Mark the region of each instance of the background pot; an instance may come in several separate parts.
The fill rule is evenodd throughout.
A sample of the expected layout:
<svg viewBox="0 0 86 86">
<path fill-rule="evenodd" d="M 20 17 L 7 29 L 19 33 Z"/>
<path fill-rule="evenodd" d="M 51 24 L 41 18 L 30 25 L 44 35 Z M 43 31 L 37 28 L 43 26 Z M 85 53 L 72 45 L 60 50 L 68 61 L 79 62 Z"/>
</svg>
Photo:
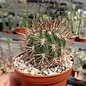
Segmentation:
<svg viewBox="0 0 86 86">
<path fill-rule="evenodd" d="M 69 38 L 71 41 L 75 41 L 76 37 L 76 36 Z"/>
<path fill-rule="evenodd" d="M 13 64 L 14 71 L 15 69 L 16 75 L 17 73 L 21 81 L 23 86 L 29 86 L 27 85 L 32 86 L 66 86 L 67 79 L 70 74 L 72 70 L 73 66 L 67 70 L 59 74 L 51 76 L 46 76 L 36 75 L 26 74 L 19 71 L 14 67 L 14 66 Z M 22 55 L 24 53 L 22 53 L 20 54 L 14 58 L 13 62 L 16 60 L 14 59 Z"/>
<path fill-rule="evenodd" d="M 6 29 L 2 30 L 3 33 L 14 34 L 14 30 L 7 30 Z"/>
<path fill-rule="evenodd" d="M 79 37 L 78 36 L 74 36 L 74 37 L 69 38 L 70 40 L 79 42 Z"/>
<path fill-rule="evenodd" d="M 80 71 L 79 71 L 72 70 L 71 74 L 74 78 L 76 72 L 78 74 Z"/>
<path fill-rule="evenodd" d="M 84 38 L 79 37 L 79 42 L 81 42 L 86 43 L 86 37 Z"/>
<path fill-rule="evenodd" d="M 17 27 L 16 26 L 15 31 L 17 34 L 21 34 L 25 32 L 25 30 L 26 29 Z"/>
<path fill-rule="evenodd" d="M 4 29 L 1 31 L 4 33 L 8 33 L 8 30 Z"/>
</svg>

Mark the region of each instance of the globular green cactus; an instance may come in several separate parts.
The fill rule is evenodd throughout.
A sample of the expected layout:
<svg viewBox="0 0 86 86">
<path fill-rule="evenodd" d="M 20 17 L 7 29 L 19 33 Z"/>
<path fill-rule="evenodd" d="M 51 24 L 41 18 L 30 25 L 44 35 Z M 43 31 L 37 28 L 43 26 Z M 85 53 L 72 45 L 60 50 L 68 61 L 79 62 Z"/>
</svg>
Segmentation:
<svg viewBox="0 0 86 86">
<path fill-rule="evenodd" d="M 40 54 L 42 57 L 43 53 L 45 57 L 51 57 L 52 58 L 57 57 L 57 59 L 60 55 L 61 57 L 61 48 L 64 47 L 65 47 L 66 43 L 65 39 L 62 37 L 57 36 L 57 33 L 56 35 L 55 30 L 45 29 L 44 30 L 40 29 L 39 31 L 35 32 L 32 31 L 29 35 L 29 41 L 27 45 L 27 46 L 32 47 L 32 51 L 30 51 L 31 54 L 35 54 L 35 55 L 37 58 L 36 54 Z"/>
<path fill-rule="evenodd" d="M 35 25 L 31 28 L 27 30 L 26 31 L 26 36 L 24 33 L 23 38 L 24 38 L 23 41 L 24 42 L 23 46 L 27 49 L 28 49 L 29 55 L 27 58 L 28 62 L 32 64 L 36 67 L 39 68 L 37 67 L 42 67 L 43 65 L 43 67 L 47 66 L 45 67 L 55 66 L 56 63 L 57 65 L 59 60 L 60 61 L 63 56 L 64 58 L 63 53 L 64 53 L 63 51 L 63 47 L 64 49 L 66 45 L 66 41 L 65 38 L 70 32 L 67 27 L 64 26 L 64 24 L 62 24 L 56 21 L 49 21 L 45 22 L 39 23 L 34 23 L 37 25 Z"/>
</svg>

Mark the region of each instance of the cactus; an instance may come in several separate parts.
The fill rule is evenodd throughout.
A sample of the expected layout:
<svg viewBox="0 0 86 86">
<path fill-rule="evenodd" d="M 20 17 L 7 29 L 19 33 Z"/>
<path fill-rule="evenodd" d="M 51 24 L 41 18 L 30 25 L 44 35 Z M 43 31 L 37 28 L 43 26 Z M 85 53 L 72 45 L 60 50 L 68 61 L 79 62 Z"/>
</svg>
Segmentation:
<svg viewBox="0 0 86 86">
<path fill-rule="evenodd" d="M 47 56 L 52 58 L 55 57 L 59 57 L 61 54 L 61 47 L 64 47 L 66 43 L 65 39 L 62 37 L 61 38 L 59 37 L 55 34 L 54 33 L 54 29 L 53 31 L 45 29 L 45 30 L 40 29 L 38 34 L 38 32 L 35 32 L 35 35 L 34 32 L 30 32 L 32 33 L 29 35 L 30 40 L 29 38 L 29 43 L 26 45 L 31 47 L 34 48 L 31 53 L 38 54 L 42 54 L 40 55 L 45 54 L 46 58 Z"/>
<path fill-rule="evenodd" d="M 72 5 L 72 9 L 71 13 L 68 14 L 68 26 L 71 27 L 69 28 L 73 30 L 74 34 L 80 36 L 81 34 L 82 28 L 83 22 L 82 24 L 83 20 L 83 15 L 81 14 L 83 14 L 82 10 L 78 9 L 80 10 L 76 11 L 76 5 L 74 4 Z"/>
<path fill-rule="evenodd" d="M 8 29 L 11 30 L 13 29 L 15 21 L 15 18 L 11 15 L 10 14 L 7 18 L 8 22 Z"/>
<path fill-rule="evenodd" d="M 11 47 L 11 42 L 10 38 L 7 38 L 7 43 L 9 52 L 9 56 L 10 68 L 11 70 L 12 64 L 11 66 L 12 62 L 12 58 Z"/>
<path fill-rule="evenodd" d="M 4 74 L 6 71 L 5 63 L 6 61 L 5 60 L 3 48 L 1 47 L 1 43 L 0 45 L 0 54 L 1 52 L 0 64 L 1 69 L 0 69 Z M 3 63 L 3 67 L 2 65 Z"/>
<path fill-rule="evenodd" d="M 29 56 L 28 58 L 27 56 L 26 60 L 28 60 L 28 62 L 34 65 L 34 67 L 40 68 L 44 67 L 47 67 L 56 66 L 54 65 L 58 63 L 59 64 L 61 63 L 58 61 L 62 61 L 63 58 L 61 57 L 64 57 L 64 50 L 63 50 L 66 46 L 66 41 L 65 39 L 71 31 L 70 32 L 68 28 L 63 25 L 65 24 L 60 23 L 56 20 L 54 21 L 48 21 L 40 23 L 39 22 L 35 23 L 35 24 L 31 29 L 27 29 L 25 33 L 27 34 L 23 34 L 23 39 L 22 39 L 24 44 L 23 45 L 26 51 L 27 48 Z"/>
</svg>

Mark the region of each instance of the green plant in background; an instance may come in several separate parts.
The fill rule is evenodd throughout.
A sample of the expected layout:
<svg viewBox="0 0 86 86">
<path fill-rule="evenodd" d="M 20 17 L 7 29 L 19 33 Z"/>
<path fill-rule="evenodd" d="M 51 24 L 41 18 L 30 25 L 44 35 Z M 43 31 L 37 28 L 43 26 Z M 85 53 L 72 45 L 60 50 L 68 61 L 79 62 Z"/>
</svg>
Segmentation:
<svg viewBox="0 0 86 86">
<path fill-rule="evenodd" d="M 1 59 L 5 59 L 4 58 L 3 50 L 0 43 L 0 51 L 1 55 L 0 62 L 0 68 L 1 66 Z"/>
<path fill-rule="evenodd" d="M 73 24 L 76 11 L 75 9 L 76 7 L 74 3 L 72 6 L 72 11 L 68 13 L 68 25 L 71 30 L 74 30 L 76 28 L 73 28 Z"/>
<path fill-rule="evenodd" d="M 37 22 L 41 22 L 51 19 L 51 17 L 44 13 L 37 13 L 33 15 L 33 21 Z"/>
<path fill-rule="evenodd" d="M 50 19 L 52 18 L 43 13 L 35 13 L 37 14 L 33 14 L 29 15 L 31 16 L 31 18 L 27 17 L 29 18 L 25 17 L 27 18 L 21 17 L 19 19 L 19 27 L 25 28 L 26 27 L 32 27 L 32 23 L 33 24 L 36 22 L 41 22 L 45 21 L 49 19 Z"/>
<path fill-rule="evenodd" d="M 33 26 L 32 25 L 32 19 L 28 18 L 20 17 L 19 20 L 19 27 L 24 28 Z"/>
<path fill-rule="evenodd" d="M 28 27 L 31 27 L 32 25 L 32 19 L 28 18 L 26 23 L 26 27 L 28 24 Z"/>
<path fill-rule="evenodd" d="M 77 35 L 79 35 L 77 36 L 81 35 L 82 24 L 83 20 L 83 16 L 81 12 L 80 11 L 76 11 L 76 5 L 74 4 L 72 5 L 72 9 L 71 13 L 68 14 L 68 25 L 71 30 Z"/>
<path fill-rule="evenodd" d="M 76 48 L 70 47 L 69 50 L 74 57 L 74 65 L 73 69 L 79 71 L 83 70 L 82 69 L 82 66 L 85 62 L 86 64 L 86 52 L 84 51 L 79 51 L 77 47 Z"/>
<path fill-rule="evenodd" d="M 68 19 L 64 17 L 60 16 L 57 17 L 58 22 L 64 24 L 68 26 Z M 69 27 L 68 29 L 70 29 Z"/>
<path fill-rule="evenodd" d="M 79 61 L 80 59 L 80 64 L 82 65 L 86 63 L 86 51 L 81 51 L 80 54 Z"/>
<path fill-rule="evenodd" d="M 1 68 L 3 73 L 5 73 L 6 69 L 5 66 L 5 59 L 3 49 L 1 46 L 1 43 L 0 45 L 0 51 L 1 55 L 0 62 L 0 68 Z"/>
<path fill-rule="evenodd" d="M 4 17 L 2 15 L 2 19 L 3 29 L 8 29 L 6 27 L 6 23 Z"/>
<path fill-rule="evenodd" d="M 7 38 L 7 43 L 9 52 L 9 56 L 10 66 L 10 70 L 12 66 L 11 67 L 12 61 L 12 57 L 11 48 L 11 44 L 10 46 L 11 42 L 10 38 Z"/>
<path fill-rule="evenodd" d="M 4 16 L 3 17 L 4 12 L 2 12 L 1 17 L 2 19 L 3 29 L 6 29 L 6 24 Z M 2 9 L 3 11 L 4 9 L 4 4 L 2 3 L 0 4 Z"/>
<path fill-rule="evenodd" d="M 23 17 L 19 17 L 19 27 L 23 27 Z"/>
<path fill-rule="evenodd" d="M 80 35 L 81 35 L 82 27 L 83 17 L 82 13 L 78 10 L 76 13 L 76 24 L 75 29 L 76 27 L 75 32 L 75 34 Z"/>
<path fill-rule="evenodd" d="M 3 25 L 3 29 L 5 29 L 12 30 L 12 29 L 14 26 L 14 22 L 15 20 L 13 16 L 12 15 L 8 15 L 8 13 L 9 9 L 8 11 L 9 7 L 7 4 L 8 3 L 2 3 L 0 4 L 1 6 L 1 16 Z M 9 25 L 6 24 L 7 22 L 8 24 Z"/>
<path fill-rule="evenodd" d="M 2 7 L 5 8 L 7 8 L 7 5 L 4 3 L 0 3 L 0 9 L 2 9 Z"/>
<path fill-rule="evenodd" d="M 4 56 L 4 49 L 0 43 L 0 56 L 1 54 L 0 59 L 0 70 L 3 72 L 1 73 L 0 74 L 1 74 L 9 72 L 10 72 L 14 71 L 12 69 L 12 56 L 13 58 L 11 51 L 11 42 L 10 38 L 7 38 L 8 51 L 8 57 Z"/>
<path fill-rule="evenodd" d="M 12 30 L 15 25 L 15 17 L 12 15 L 8 15 L 7 19 L 8 23 L 8 29 L 11 30 Z"/>
<path fill-rule="evenodd" d="M 73 57 L 74 55 L 74 65 L 73 70 L 79 71 L 83 69 L 82 68 L 79 58 L 78 48 L 76 47 L 77 48 L 72 48 L 72 52 L 71 50 Z"/>
<path fill-rule="evenodd" d="M 10 10 L 9 13 L 9 15 L 15 16 L 14 10 Z"/>
</svg>

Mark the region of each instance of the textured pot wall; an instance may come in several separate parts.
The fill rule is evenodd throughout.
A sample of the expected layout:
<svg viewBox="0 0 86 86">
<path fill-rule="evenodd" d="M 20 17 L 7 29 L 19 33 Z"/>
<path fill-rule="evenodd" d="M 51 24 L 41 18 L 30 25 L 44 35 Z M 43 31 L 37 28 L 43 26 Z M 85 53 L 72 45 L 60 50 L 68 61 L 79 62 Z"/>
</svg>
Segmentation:
<svg viewBox="0 0 86 86">
<path fill-rule="evenodd" d="M 14 66 L 13 64 L 13 67 L 15 71 L 18 75 L 23 85 L 24 86 L 66 86 L 67 79 L 70 74 L 71 74 L 72 68 L 72 67 L 66 71 L 63 72 L 59 74 L 52 76 L 42 76 L 27 74 L 23 73 L 17 70 Z M 19 55 L 15 57 L 16 58 L 22 55 L 24 53 L 19 54 Z M 16 59 L 14 59 L 14 60 L 15 60 Z M 14 62 L 14 61 L 13 60 L 13 62 Z"/>
</svg>

